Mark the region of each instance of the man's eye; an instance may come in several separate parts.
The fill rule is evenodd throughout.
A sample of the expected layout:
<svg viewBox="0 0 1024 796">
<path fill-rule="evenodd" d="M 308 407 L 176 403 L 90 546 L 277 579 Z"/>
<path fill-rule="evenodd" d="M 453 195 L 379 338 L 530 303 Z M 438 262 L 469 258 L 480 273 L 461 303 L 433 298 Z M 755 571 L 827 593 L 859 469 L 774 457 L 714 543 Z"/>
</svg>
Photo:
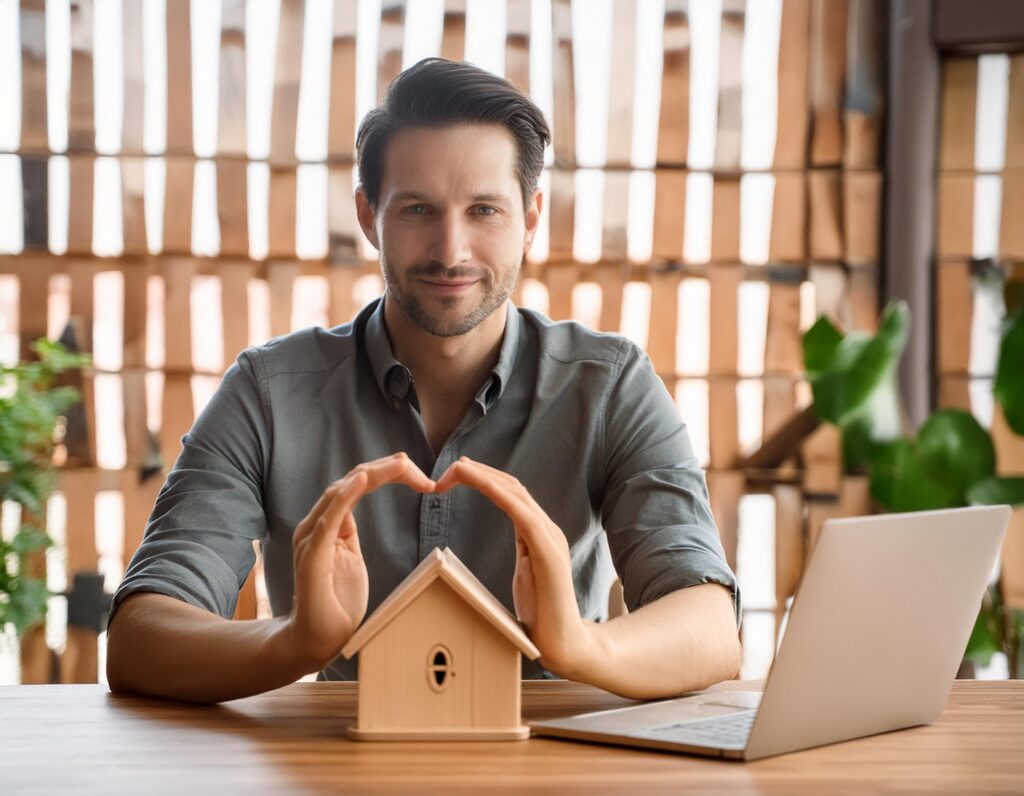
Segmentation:
<svg viewBox="0 0 1024 796">
<path fill-rule="evenodd" d="M 498 209 L 491 206 L 478 206 L 475 210 L 476 214 L 480 215 L 489 216 L 497 215 Z"/>
<path fill-rule="evenodd" d="M 420 204 L 417 204 L 406 207 L 405 212 L 409 214 L 416 215 L 422 215 L 426 213 L 427 209 L 426 205 Z"/>
</svg>

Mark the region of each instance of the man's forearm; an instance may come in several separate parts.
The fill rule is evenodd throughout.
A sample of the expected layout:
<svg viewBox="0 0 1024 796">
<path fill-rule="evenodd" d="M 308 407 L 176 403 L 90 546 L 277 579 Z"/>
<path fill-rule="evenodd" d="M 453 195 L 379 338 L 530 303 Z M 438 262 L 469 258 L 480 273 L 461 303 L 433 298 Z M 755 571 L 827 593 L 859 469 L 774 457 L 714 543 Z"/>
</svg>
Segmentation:
<svg viewBox="0 0 1024 796">
<path fill-rule="evenodd" d="M 741 650 L 731 596 L 726 588 L 718 584 L 708 583 L 682 589 L 667 595 L 628 615 L 607 622 L 590 624 L 591 646 L 581 657 L 579 668 L 564 675 L 630 698 L 660 698 L 700 689 L 738 675 L 741 657 Z"/>
<path fill-rule="evenodd" d="M 288 684 L 319 667 L 315 661 L 302 661 L 290 641 L 288 626 L 284 618 L 238 621 L 230 621 L 168 596 L 152 593 L 135 593 L 126 598 L 119 608 L 108 632 L 107 679 L 114 692 L 130 692 L 200 703 L 212 703 L 248 696 Z"/>
</svg>

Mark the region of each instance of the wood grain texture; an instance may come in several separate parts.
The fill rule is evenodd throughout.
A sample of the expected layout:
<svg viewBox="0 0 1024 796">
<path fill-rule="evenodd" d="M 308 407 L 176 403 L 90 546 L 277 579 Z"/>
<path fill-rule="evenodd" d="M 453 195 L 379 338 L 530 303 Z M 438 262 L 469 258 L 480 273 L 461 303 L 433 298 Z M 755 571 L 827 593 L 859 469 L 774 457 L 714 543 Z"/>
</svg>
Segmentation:
<svg viewBox="0 0 1024 796">
<path fill-rule="evenodd" d="M 773 200 L 772 217 L 769 244 L 769 259 L 773 262 L 803 262 L 807 255 L 807 175 L 801 172 L 776 173 Z"/>
<path fill-rule="evenodd" d="M 65 498 L 67 510 L 66 539 L 68 584 L 70 588 L 76 572 L 97 572 L 99 559 L 96 543 L 96 521 L 95 502 L 97 487 L 92 472 L 88 470 L 61 473 L 59 487 Z M 66 647 L 60 658 L 61 683 L 96 683 L 98 676 L 98 658 L 97 635 L 93 630 L 69 625 Z"/>
<path fill-rule="evenodd" d="M 139 155 L 143 153 L 145 83 L 144 76 L 143 0 L 122 0 L 121 6 L 122 18 L 122 44 L 123 48 L 122 65 L 124 80 L 123 110 L 121 152 L 125 154 Z"/>
<path fill-rule="evenodd" d="M 973 294 L 969 267 L 966 262 L 954 263 L 939 264 L 936 275 L 937 345 L 937 368 L 940 374 L 966 375 L 969 369 L 973 307 Z"/>
<path fill-rule="evenodd" d="M 529 50 L 530 46 L 531 0 L 506 0 L 505 77 L 527 94 L 530 90 Z"/>
<path fill-rule="evenodd" d="M 305 5 L 304 0 L 282 0 L 280 9 L 272 106 L 270 156 L 271 160 L 278 163 L 294 162 L 296 156 L 295 149 L 303 42 L 303 28 Z"/>
<path fill-rule="evenodd" d="M 807 173 L 809 190 L 809 257 L 814 260 L 837 261 L 842 258 L 844 249 L 841 183 L 839 171 L 830 169 L 815 169 Z"/>
<path fill-rule="evenodd" d="M 842 175 L 843 253 L 844 261 L 851 264 L 862 264 L 877 263 L 880 257 L 883 175 L 877 171 L 844 171 Z"/>
<path fill-rule="evenodd" d="M 813 0 L 812 12 L 811 67 L 811 98 L 812 118 L 810 148 L 810 163 L 817 166 L 837 165 L 842 161 L 843 145 L 842 103 L 847 53 L 848 0 Z"/>
<path fill-rule="evenodd" d="M 163 242 L 162 251 L 166 253 L 191 254 L 192 248 L 193 203 L 195 161 L 190 157 L 167 157 L 166 162 L 166 179 L 163 221 Z"/>
<path fill-rule="evenodd" d="M 711 257 L 712 262 L 737 263 L 740 259 L 740 217 L 741 207 L 740 180 L 720 177 L 714 180 L 712 206 Z"/>
<path fill-rule="evenodd" d="M 94 222 L 94 178 L 95 158 L 89 155 L 69 155 L 69 187 L 67 247 L 68 254 L 91 254 Z"/>
<path fill-rule="evenodd" d="M 931 725 L 744 764 L 644 751 L 535 738 L 522 742 L 449 745 L 423 742 L 370 745 L 346 741 L 342 728 L 353 720 L 356 707 L 356 683 L 301 683 L 215 708 L 109 693 L 104 685 L 7 687 L 0 690 L 8 721 L 0 725 L 0 760 L 9 792 L 89 790 L 133 793 L 144 776 L 149 792 L 180 793 L 184 790 L 230 791 L 443 793 L 518 792 L 599 794 L 678 791 L 682 782 L 689 789 L 723 793 L 794 793 L 910 791 L 1014 793 L 1024 777 L 1024 682 L 956 681 L 942 716 Z M 630 702 L 591 687 L 563 681 L 527 681 L 522 684 L 523 718 L 534 720 L 622 706 Z M 109 749 L 132 749 L 132 765 L 110 765 Z M 732 682 L 720 687 L 758 688 L 758 684 Z"/>
<path fill-rule="evenodd" d="M 93 0 L 77 0 L 71 7 L 71 69 L 69 93 L 68 151 L 92 153 L 95 148 L 94 89 L 93 65 L 94 9 Z"/>
<path fill-rule="evenodd" d="M 190 2 L 168 2 L 166 7 L 167 63 L 167 135 L 166 146 L 168 154 L 189 155 L 193 154 L 192 105 L 192 88 Z M 170 182 L 170 165 L 168 171 L 168 182 Z"/>
<path fill-rule="evenodd" d="M 328 202 L 327 213 L 328 235 L 328 257 L 333 262 L 351 262 L 358 259 L 357 241 L 363 235 L 357 224 L 353 183 L 353 170 L 351 166 L 331 166 L 328 175 Z"/>
<path fill-rule="evenodd" d="M 801 169 L 807 164 L 807 146 L 810 122 L 809 93 L 810 35 L 811 27 L 811 0 L 784 0 L 782 7 L 778 61 L 778 75 L 777 134 L 773 164 L 776 169 Z"/>
<path fill-rule="evenodd" d="M 140 157 L 121 157 L 119 161 L 121 173 L 122 199 L 122 229 L 123 253 L 127 255 L 144 255 L 148 253 L 148 237 L 145 216 L 145 160 Z"/>
<path fill-rule="evenodd" d="M 556 166 L 574 167 L 576 159 L 576 106 L 574 73 L 571 0 L 551 0 L 553 98 L 553 149 Z"/>
<path fill-rule="evenodd" d="M 571 264 L 556 263 L 548 265 L 544 272 L 544 281 L 548 289 L 549 301 L 548 315 L 554 321 L 571 320 L 573 316 L 573 290 L 579 279 L 579 269 Z"/>
<path fill-rule="evenodd" d="M 331 76 L 328 127 L 328 158 L 352 159 L 355 146 L 356 48 L 357 4 L 347 0 L 334 0 L 333 27 L 331 51 Z"/>
<path fill-rule="evenodd" d="M 939 134 L 939 168 L 943 170 L 973 170 L 975 159 L 975 118 L 977 98 L 977 59 L 950 57 L 944 60 L 942 72 L 941 124 Z M 940 231 L 942 226 L 940 213 Z"/>
<path fill-rule="evenodd" d="M 228 256 L 249 256 L 248 195 L 248 164 L 241 160 L 221 160 L 216 163 L 217 195 L 217 210 L 220 233 L 220 254 Z"/>
<path fill-rule="evenodd" d="M 715 152 L 715 167 L 731 171 L 740 167 L 742 135 L 742 59 L 746 9 L 746 0 L 723 0 L 720 34 L 718 96 L 718 119 Z"/>
<path fill-rule="evenodd" d="M 403 35 L 406 0 L 382 0 L 378 53 L 377 97 L 378 103 L 383 99 L 389 82 L 400 73 L 402 65 Z"/>
<path fill-rule="evenodd" d="M 655 370 L 662 378 L 670 394 L 675 394 L 675 378 L 677 374 L 677 342 L 679 323 L 679 294 L 682 278 L 681 273 L 670 271 L 656 271 L 651 274 L 651 300 L 648 331 L 647 352 L 652 361 Z"/>
<path fill-rule="evenodd" d="M 1024 223 L 1021 223 L 1024 218 L 1024 173 L 1006 171 L 1002 176 L 1002 203 L 999 248 L 1000 255 L 1004 258 L 1020 260 L 1024 260 Z M 1024 139 L 1024 129 L 1019 135 Z"/>
<path fill-rule="evenodd" d="M 1010 71 L 1008 89 L 1008 102 L 1007 109 L 1005 169 L 1019 169 L 1024 168 L 1024 53 L 1018 53 L 1010 56 Z"/>
<path fill-rule="evenodd" d="M 657 151 L 657 161 L 659 165 L 686 165 L 688 151 L 689 115 L 690 52 L 691 40 L 688 15 L 688 0 L 666 0 L 663 24 L 663 56 L 661 94 Z"/>
<path fill-rule="evenodd" d="M 869 169 L 878 168 L 882 126 L 885 63 L 886 59 L 884 30 L 887 24 L 888 4 L 881 0 L 850 0 L 847 69 L 844 97 L 844 142 L 843 165 L 851 169 Z"/>
<path fill-rule="evenodd" d="M 549 240 L 548 260 L 555 262 L 573 260 L 575 222 L 575 170 L 551 169 Z"/>
<path fill-rule="evenodd" d="M 222 7 L 219 64 L 218 133 L 217 151 L 222 154 L 245 155 L 247 151 L 246 59 L 245 44 L 246 5 L 245 0 L 224 0 Z M 218 164 L 218 173 L 225 164 Z M 246 197 L 244 189 L 240 196 Z M 221 197 L 219 192 L 218 196 L 219 204 Z"/>
<path fill-rule="evenodd" d="M 268 258 L 289 258 L 295 256 L 297 197 L 297 172 L 295 168 L 275 168 L 271 170 L 268 206 Z"/>
<path fill-rule="evenodd" d="M 686 172 L 679 170 L 659 169 L 656 173 L 652 252 L 653 257 L 674 261 L 681 261 L 683 257 L 686 192 Z"/>
<path fill-rule="evenodd" d="M 599 326 L 600 331 L 618 333 L 621 328 L 622 316 L 623 293 L 628 277 L 627 269 L 620 264 L 598 264 L 592 269 L 591 274 L 600 286 L 602 299 Z"/>
<path fill-rule="evenodd" d="M 21 117 L 20 150 L 48 151 L 46 57 L 46 43 L 45 0 L 22 0 L 20 7 L 19 28 L 21 47 Z"/>
</svg>

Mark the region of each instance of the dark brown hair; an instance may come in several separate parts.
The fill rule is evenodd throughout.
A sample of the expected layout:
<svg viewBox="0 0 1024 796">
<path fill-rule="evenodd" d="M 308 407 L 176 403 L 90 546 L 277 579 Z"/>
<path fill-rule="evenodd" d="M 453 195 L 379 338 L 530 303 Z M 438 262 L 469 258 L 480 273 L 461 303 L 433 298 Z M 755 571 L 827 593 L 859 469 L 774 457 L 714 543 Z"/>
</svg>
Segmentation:
<svg viewBox="0 0 1024 796">
<path fill-rule="evenodd" d="M 388 142 L 399 130 L 411 128 L 440 128 L 469 124 L 500 124 L 508 129 L 516 141 L 518 156 L 516 169 L 525 208 L 535 191 L 543 165 L 544 151 L 552 136 L 542 112 L 528 96 L 507 80 L 470 64 L 438 58 L 426 58 L 399 74 L 389 85 L 383 103 L 366 114 L 359 127 L 356 146 L 360 184 L 372 207 L 377 208 L 384 171 L 384 156 Z"/>
</svg>

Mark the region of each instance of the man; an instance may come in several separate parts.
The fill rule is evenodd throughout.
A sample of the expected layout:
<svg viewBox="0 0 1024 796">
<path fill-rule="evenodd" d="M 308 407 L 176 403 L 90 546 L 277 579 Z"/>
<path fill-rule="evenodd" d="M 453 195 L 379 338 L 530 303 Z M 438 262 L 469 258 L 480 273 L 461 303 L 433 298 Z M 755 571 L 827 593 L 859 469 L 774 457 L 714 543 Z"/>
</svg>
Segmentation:
<svg viewBox="0 0 1024 796">
<path fill-rule="evenodd" d="M 337 656 L 362 620 L 434 546 L 449 546 L 521 620 L 541 652 L 540 664 L 524 663 L 524 676 L 561 675 L 633 697 L 656 697 L 698 688 L 735 675 L 739 665 L 738 594 L 708 508 L 705 483 L 675 408 L 644 353 L 623 337 L 599 334 L 514 307 L 508 300 L 537 229 L 543 199 L 536 187 L 550 133 L 539 109 L 510 83 L 469 65 L 428 58 L 394 80 L 384 103 L 362 121 L 357 142 L 360 182 L 355 198 L 361 228 L 380 253 L 386 294 L 339 328 L 304 330 L 243 352 L 190 432 L 155 504 L 144 538 L 113 601 L 107 668 L 111 688 L 201 702 L 228 700 L 274 688 L 318 670 L 324 678 L 356 677 L 355 663 Z M 261 543 L 273 619 L 228 621 L 254 560 L 253 540 Z M 629 615 L 603 622 L 612 574 L 605 565 L 609 550 L 624 587 Z"/>
</svg>

